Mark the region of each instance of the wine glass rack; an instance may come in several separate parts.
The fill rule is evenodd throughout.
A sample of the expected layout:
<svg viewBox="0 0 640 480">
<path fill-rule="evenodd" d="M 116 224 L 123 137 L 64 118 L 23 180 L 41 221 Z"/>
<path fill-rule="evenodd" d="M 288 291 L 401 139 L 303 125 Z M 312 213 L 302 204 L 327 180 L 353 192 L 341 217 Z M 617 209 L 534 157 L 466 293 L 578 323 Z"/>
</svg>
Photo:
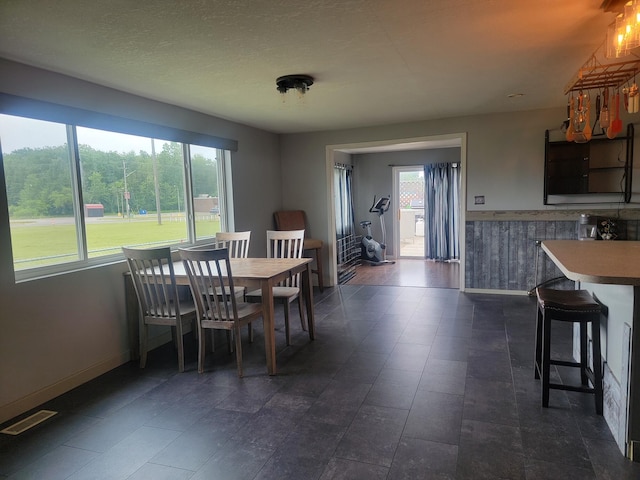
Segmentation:
<svg viewBox="0 0 640 480">
<path fill-rule="evenodd" d="M 606 63 L 600 63 L 597 59 L 595 54 L 592 54 L 566 86 L 564 91 L 565 95 L 571 92 L 583 90 L 593 90 L 607 88 L 618 88 L 635 77 L 640 71 L 640 58 L 634 55 L 631 59 L 619 62 Z"/>
</svg>

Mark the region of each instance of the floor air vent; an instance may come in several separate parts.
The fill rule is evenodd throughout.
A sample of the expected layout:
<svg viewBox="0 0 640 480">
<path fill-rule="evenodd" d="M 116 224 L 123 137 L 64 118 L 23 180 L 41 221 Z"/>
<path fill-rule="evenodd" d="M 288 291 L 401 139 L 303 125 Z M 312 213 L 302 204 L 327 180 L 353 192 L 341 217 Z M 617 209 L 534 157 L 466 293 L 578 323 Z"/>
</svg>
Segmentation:
<svg viewBox="0 0 640 480">
<path fill-rule="evenodd" d="M 31 428 L 41 423 L 50 418 L 58 413 L 58 412 L 47 410 L 41 410 L 12 425 L 0 431 L 0 433 L 11 435 L 18 435 Z"/>
</svg>

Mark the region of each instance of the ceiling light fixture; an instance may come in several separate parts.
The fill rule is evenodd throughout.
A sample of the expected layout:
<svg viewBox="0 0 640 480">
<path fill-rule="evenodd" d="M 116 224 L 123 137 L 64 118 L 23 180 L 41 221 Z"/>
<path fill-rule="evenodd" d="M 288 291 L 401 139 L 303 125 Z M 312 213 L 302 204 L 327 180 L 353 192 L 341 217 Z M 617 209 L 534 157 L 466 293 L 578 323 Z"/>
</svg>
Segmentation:
<svg viewBox="0 0 640 480">
<path fill-rule="evenodd" d="M 640 45 L 640 1 L 636 0 L 630 0 L 624 6 L 624 10 L 616 16 L 615 21 L 609 25 L 607 32 L 605 57 L 609 58 L 619 58 L 629 55 L 631 51 Z"/>
<path fill-rule="evenodd" d="M 313 85 L 314 81 L 313 77 L 303 74 L 293 74 L 279 77 L 276 81 L 277 89 L 281 94 L 285 94 L 289 89 L 295 89 L 300 94 L 305 94 L 309 89 L 311 85 Z"/>
</svg>

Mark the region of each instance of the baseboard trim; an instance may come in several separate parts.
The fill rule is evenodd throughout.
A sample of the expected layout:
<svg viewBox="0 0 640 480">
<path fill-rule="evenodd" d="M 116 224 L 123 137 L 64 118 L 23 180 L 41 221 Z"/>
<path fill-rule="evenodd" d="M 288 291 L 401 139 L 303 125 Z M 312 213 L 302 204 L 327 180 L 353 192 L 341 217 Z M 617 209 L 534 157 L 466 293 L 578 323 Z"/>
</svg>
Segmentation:
<svg viewBox="0 0 640 480">
<path fill-rule="evenodd" d="M 138 353 L 127 350 L 117 355 L 98 363 L 48 386 L 5 405 L 0 407 L 0 424 L 12 419 L 36 407 L 83 384 L 109 371 L 133 360 L 138 360 L 133 358 Z M 168 327 L 165 331 L 148 339 L 148 350 L 152 350 L 172 341 L 171 331 Z M 184 332 L 187 333 L 192 330 L 188 327 Z"/>
<path fill-rule="evenodd" d="M 3 423 L 16 417 L 26 412 L 99 376 L 121 365 L 130 361 L 131 354 L 128 350 L 63 379 L 53 384 L 0 407 L 0 423 Z"/>
<path fill-rule="evenodd" d="M 488 289 L 469 288 L 465 288 L 464 293 L 492 294 L 501 295 L 529 296 L 527 291 L 515 290 Z"/>
</svg>

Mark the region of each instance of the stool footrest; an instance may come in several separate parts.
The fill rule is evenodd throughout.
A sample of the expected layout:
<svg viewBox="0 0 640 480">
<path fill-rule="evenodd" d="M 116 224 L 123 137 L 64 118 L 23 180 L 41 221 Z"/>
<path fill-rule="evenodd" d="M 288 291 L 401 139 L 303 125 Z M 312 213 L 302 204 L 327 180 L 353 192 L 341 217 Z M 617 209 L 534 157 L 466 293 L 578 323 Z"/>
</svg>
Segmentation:
<svg viewBox="0 0 640 480">
<path fill-rule="evenodd" d="M 585 393 L 589 393 L 596 394 L 595 389 L 591 387 L 584 387 L 569 385 L 549 383 L 549 388 L 551 389 L 571 391 Z"/>
<path fill-rule="evenodd" d="M 551 359 L 550 362 L 551 365 L 556 365 L 572 367 L 581 367 L 581 364 L 578 362 L 568 361 L 564 361 Z"/>
</svg>

